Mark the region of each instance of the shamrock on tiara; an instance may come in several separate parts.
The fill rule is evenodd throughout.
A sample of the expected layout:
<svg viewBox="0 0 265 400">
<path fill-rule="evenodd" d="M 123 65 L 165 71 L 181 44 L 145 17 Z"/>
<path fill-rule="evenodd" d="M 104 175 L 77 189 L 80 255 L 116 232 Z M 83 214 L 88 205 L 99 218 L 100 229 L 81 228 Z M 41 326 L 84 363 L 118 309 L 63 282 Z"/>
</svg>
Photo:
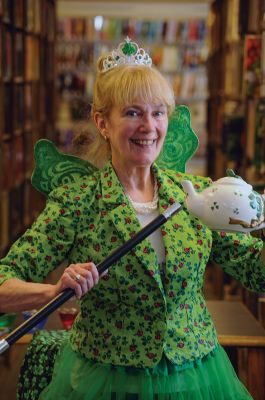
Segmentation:
<svg viewBox="0 0 265 400">
<path fill-rule="evenodd" d="M 127 36 L 123 42 L 119 44 L 117 48 L 112 51 L 109 55 L 108 54 L 104 60 L 103 58 L 103 66 L 102 71 L 105 72 L 120 65 L 146 65 L 151 67 L 152 63 L 152 59 L 150 57 L 143 48 L 141 48 Z"/>
</svg>

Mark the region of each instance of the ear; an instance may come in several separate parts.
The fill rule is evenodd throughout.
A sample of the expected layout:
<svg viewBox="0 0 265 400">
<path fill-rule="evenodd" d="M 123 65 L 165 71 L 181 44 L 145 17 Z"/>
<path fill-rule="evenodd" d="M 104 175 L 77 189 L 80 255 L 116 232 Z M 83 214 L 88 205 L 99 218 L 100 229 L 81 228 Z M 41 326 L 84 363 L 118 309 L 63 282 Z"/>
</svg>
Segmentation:
<svg viewBox="0 0 265 400">
<path fill-rule="evenodd" d="M 106 121 L 105 117 L 103 117 L 101 113 L 97 112 L 95 112 L 93 116 L 93 117 L 95 124 L 99 131 L 101 135 L 105 138 L 107 137 L 107 132 Z"/>
</svg>

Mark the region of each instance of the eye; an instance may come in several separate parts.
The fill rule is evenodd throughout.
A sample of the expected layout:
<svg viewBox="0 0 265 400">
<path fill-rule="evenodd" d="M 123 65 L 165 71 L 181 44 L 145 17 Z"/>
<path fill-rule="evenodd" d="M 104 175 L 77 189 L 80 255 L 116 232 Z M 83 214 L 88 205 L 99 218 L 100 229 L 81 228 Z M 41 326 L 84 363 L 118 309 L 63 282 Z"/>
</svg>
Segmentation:
<svg viewBox="0 0 265 400">
<path fill-rule="evenodd" d="M 141 115 L 140 111 L 135 109 L 128 109 L 127 111 L 126 109 L 125 115 L 128 116 L 132 117 L 136 117 Z"/>
<path fill-rule="evenodd" d="M 158 111 L 154 111 L 153 115 L 156 117 L 162 117 L 166 115 L 166 110 L 156 110 Z"/>
</svg>

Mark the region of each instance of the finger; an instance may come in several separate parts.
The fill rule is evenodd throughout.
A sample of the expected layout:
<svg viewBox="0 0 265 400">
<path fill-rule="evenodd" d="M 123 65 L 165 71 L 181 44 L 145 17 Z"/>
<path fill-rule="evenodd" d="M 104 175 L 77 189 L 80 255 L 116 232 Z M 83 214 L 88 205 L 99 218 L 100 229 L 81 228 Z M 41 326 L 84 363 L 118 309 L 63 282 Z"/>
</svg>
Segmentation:
<svg viewBox="0 0 265 400">
<path fill-rule="evenodd" d="M 87 287 L 87 291 L 92 289 L 98 282 L 99 279 L 98 274 L 97 272 L 93 274 L 92 271 L 88 270 L 84 270 L 83 272 L 86 280 Z"/>
<path fill-rule="evenodd" d="M 85 269 L 85 270 L 91 273 L 93 278 L 94 284 L 97 284 L 99 280 L 99 275 L 98 270 L 95 264 L 91 262 L 88 263 L 83 264 L 83 265 Z"/>
<path fill-rule="evenodd" d="M 77 281 L 81 288 L 82 292 L 82 296 L 94 287 L 94 285 L 98 283 L 99 278 L 98 273 L 96 266 L 92 263 L 88 263 L 90 264 L 77 264 L 76 263 L 75 268 L 71 268 L 71 272 L 69 273 L 73 274 L 73 278 Z"/>
<path fill-rule="evenodd" d="M 91 272 L 92 271 L 87 271 L 87 279 L 86 279 L 88 290 L 90 290 L 94 287 L 95 283 L 94 278 Z"/>
<path fill-rule="evenodd" d="M 87 278 L 86 276 L 82 276 L 80 273 L 76 273 L 73 279 L 76 281 L 79 286 L 81 290 L 81 296 L 83 296 L 89 289 L 88 285 Z"/>
<path fill-rule="evenodd" d="M 73 276 L 73 275 L 68 272 L 65 272 L 62 277 L 62 281 L 64 288 L 70 288 L 74 290 L 77 298 L 81 298 L 82 294 L 82 290 L 80 285 L 79 284 Z"/>
<path fill-rule="evenodd" d="M 81 296 L 82 296 L 94 287 L 94 285 L 98 283 L 99 279 L 99 276 L 98 271 L 95 265 L 96 264 L 89 262 L 91 263 L 84 263 L 72 264 L 64 271 L 67 272 L 72 278 L 72 279 L 78 283 L 80 287 L 82 292 Z M 80 294 L 78 297 L 80 298 Z"/>
</svg>

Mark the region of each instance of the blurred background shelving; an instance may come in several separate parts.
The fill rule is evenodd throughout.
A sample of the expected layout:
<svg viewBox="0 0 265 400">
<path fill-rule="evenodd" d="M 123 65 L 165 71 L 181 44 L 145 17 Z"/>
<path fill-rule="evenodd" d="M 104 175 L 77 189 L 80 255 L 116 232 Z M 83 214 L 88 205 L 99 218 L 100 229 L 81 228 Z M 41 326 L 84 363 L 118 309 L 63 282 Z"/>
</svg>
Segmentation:
<svg viewBox="0 0 265 400">
<path fill-rule="evenodd" d="M 5 252 L 10 242 L 14 240 L 37 215 L 43 204 L 42 198 L 31 188 L 30 178 L 33 167 L 33 145 L 39 137 L 55 138 L 55 81 L 54 52 L 56 31 L 55 18 L 55 2 L 51 0 L 15 0 L 0 0 L 0 7 L 0 103 L 0 150 L 1 154 L 0 183 L 1 205 L 0 253 Z"/>
<path fill-rule="evenodd" d="M 264 35 L 265 23 L 264 18 L 265 2 L 260 0 L 214 0 L 211 5 L 209 16 L 209 47 L 208 70 L 209 88 L 208 111 L 208 170 L 213 178 L 223 176 L 226 168 L 233 168 L 239 174 L 258 188 L 264 187 L 265 175 L 265 142 L 264 101 L 265 97 L 264 86 L 265 52 L 264 48 L 265 44 Z"/>
<path fill-rule="evenodd" d="M 127 35 L 144 47 L 151 55 L 156 66 L 163 73 L 173 86 L 177 104 L 186 104 L 191 111 L 193 128 L 199 136 L 200 146 L 196 154 L 187 165 L 188 172 L 210 176 L 214 179 L 224 176 L 227 167 L 234 168 L 236 172 L 260 190 L 265 186 L 265 43 L 264 0 L 216 0 L 204 2 L 181 2 L 169 1 L 164 4 L 158 1 L 133 2 L 49 0 L 0 0 L 0 51 L 2 56 L 0 66 L 0 149 L 1 154 L 0 187 L 1 200 L 0 223 L 1 254 L 5 253 L 9 246 L 26 228 L 32 222 L 43 206 L 44 200 L 31 186 L 30 178 L 34 163 L 33 156 L 33 144 L 41 137 L 50 138 L 66 152 L 72 152 L 72 137 L 83 129 L 93 135 L 93 126 L 88 120 L 97 57 L 120 43 Z M 216 293 L 223 292 L 223 282 L 219 276 L 220 288 L 216 289 Z"/>
<path fill-rule="evenodd" d="M 205 173 L 205 162 L 207 137 L 206 126 L 206 103 L 208 95 L 208 88 L 206 64 L 208 55 L 207 36 L 207 17 L 197 19 L 189 18 L 176 20 L 168 17 L 164 19 L 153 19 L 151 10 L 149 19 L 134 18 L 130 17 L 117 18 L 101 15 L 68 18 L 58 15 L 57 34 L 57 84 L 60 100 L 60 108 L 57 123 L 59 142 L 62 148 L 66 150 L 70 147 L 73 135 L 80 130 L 80 123 L 88 118 L 95 73 L 96 61 L 100 55 L 108 52 L 120 43 L 122 38 L 129 36 L 132 40 L 136 40 L 151 56 L 155 65 L 166 77 L 173 87 L 175 93 L 177 104 L 187 104 L 191 111 L 193 123 L 196 127 L 196 131 L 200 139 L 200 147 L 196 159 L 191 162 L 189 167 L 199 169 L 201 174 Z"/>
<path fill-rule="evenodd" d="M 224 176 L 227 168 L 232 168 L 260 192 L 265 186 L 265 0 L 193 0 L 188 1 L 168 0 L 101 1 L 79 0 L 0 0 L 0 256 L 4 255 L 11 243 L 30 225 L 44 205 L 44 198 L 31 187 L 30 178 L 34 166 L 33 153 L 34 143 L 40 138 L 49 138 L 67 152 L 72 152 L 72 137 L 83 129 L 93 135 L 93 127 L 89 120 L 89 115 L 96 60 L 103 53 L 112 49 L 128 35 L 148 51 L 157 66 L 173 86 L 177 104 L 184 104 L 189 107 L 192 117 L 192 127 L 199 136 L 200 146 L 196 154 L 187 165 L 188 172 L 211 176 L 214 180 Z M 225 275 L 218 266 L 208 265 L 206 277 L 205 292 L 207 299 L 243 300 L 254 315 L 264 322 L 264 306 L 258 310 L 259 305 L 265 304 L 263 295 L 246 292 L 239 283 Z M 2 383 L 9 379 L 13 386 L 14 376 L 7 374 L 2 377 Z M 14 386 L 11 394 L 6 393 L 6 399 L 11 400 L 14 393 Z"/>
</svg>

